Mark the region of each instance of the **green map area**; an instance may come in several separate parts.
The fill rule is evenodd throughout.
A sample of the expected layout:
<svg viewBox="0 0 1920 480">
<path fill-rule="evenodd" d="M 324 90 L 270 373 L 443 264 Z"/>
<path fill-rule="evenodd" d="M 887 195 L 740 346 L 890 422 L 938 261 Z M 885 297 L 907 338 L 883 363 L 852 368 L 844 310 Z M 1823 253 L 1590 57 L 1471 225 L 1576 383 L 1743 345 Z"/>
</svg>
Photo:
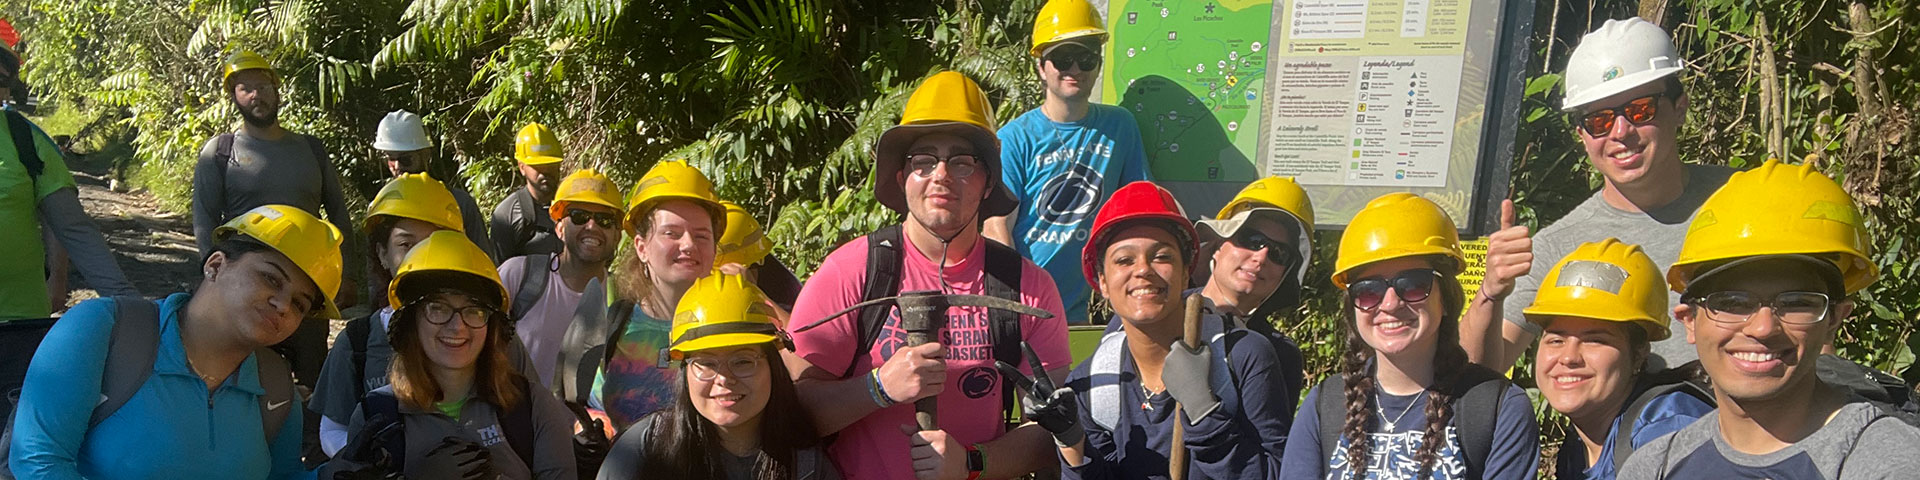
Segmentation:
<svg viewBox="0 0 1920 480">
<path fill-rule="evenodd" d="M 1117 104 L 1132 112 L 1139 124 L 1144 145 L 1155 179 L 1165 181 L 1252 181 L 1260 176 L 1252 157 L 1258 148 L 1267 73 L 1266 46 L 1272 13 L 1271 0 L 1111 0 L 1106 13 L 1111 34 L 1103 92 L 1120 92 Z"/>
</svg>

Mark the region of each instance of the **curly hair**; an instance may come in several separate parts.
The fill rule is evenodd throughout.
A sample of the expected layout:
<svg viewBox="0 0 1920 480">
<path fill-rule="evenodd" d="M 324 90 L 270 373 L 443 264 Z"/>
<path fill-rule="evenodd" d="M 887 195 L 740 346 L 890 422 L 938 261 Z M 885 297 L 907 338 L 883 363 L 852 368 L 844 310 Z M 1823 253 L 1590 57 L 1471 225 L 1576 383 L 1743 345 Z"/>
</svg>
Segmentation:
<svg viewBox="0 0 1920 480">
<path fill-rule="evenodd" d="M 1434 383 L 1425 388 L 1427 403 L 1423 411 L 1427 421 L 1423 431 L 1424 437 L 1416 453 L 1420 478 L 1430 475 L 1439 458 L 1439 451 L 1445 443 L 1445 431 L 1453 414 L 1451 402 L 1456 395 L 1450 388 L 1456 384 L 1468 361 L 1467 352 L 1460 346 L 1458 326 L 1465 297 L 1457 278 L 1451 273 L 1443 273 L 1438 286 L 1442 288 L 1443 303 L 1433 370 L 1439 373 Z M 1343 424 L 1342 435 L 1348 442 L 1347 461 L 1350 478 L 1364 478 L 1369 466 L 1368 459 L 1373 446 L 1370 433 L 1376 429 L 1374 372 L 1369 366 L 1375 350 L 1360 337 L 1353 301 L 1349 294 L 1343 297 L 1345 328 L 1347 336 L 1342 368 L 1347 413 Z"/>
</svg>

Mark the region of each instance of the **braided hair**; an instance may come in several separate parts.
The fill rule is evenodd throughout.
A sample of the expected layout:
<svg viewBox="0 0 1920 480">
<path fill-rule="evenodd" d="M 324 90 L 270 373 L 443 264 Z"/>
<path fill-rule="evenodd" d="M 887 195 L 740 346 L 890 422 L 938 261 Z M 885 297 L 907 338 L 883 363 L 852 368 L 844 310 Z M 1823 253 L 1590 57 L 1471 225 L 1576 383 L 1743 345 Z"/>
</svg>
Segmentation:
<svg viewBox="0 0 1920 480">
<path fill-rule="evenodd" d="M 1427 421 L 1423 431 L 1424 436 L 1415 457 L 1420 466 L 1419 477 L 1428 477 L 1439 460 L 1440 449 L 1445 443 L 1445 431 L 1453 414 L 1451 402 L 1457 394 L 1449 389 L 1457 383 L 1468 362 L 1467 354 L 1460 344 L 1458 327 L 1465 296 L 1454 272 L 1447 268 L 1439 268 L 1441 275 L 1438 282 L 1443 298 L 1434 365 L 1437 375 L 1433 384 L 1425 387 L 1427 402 L 1423 411 Z M 1378 426 L 1373 414 L 1376 388 L 1373 371 L 1368 365 L 1375 352 L 1359 334 L 1354 304 L 1350 294 L 1343 294 L 1344 316 L 1347 339 L 1342 368 L 1347 411 L 1341 433 L 1348 443 L 1346 461 L 1350 478 L 1364 478 L 1369 467 L 1368 461 L 1372 448 L 1371 432 Z M 1439 261 L 1431 263 L 1448 264 L 1452 262 Z"/>
</svg>

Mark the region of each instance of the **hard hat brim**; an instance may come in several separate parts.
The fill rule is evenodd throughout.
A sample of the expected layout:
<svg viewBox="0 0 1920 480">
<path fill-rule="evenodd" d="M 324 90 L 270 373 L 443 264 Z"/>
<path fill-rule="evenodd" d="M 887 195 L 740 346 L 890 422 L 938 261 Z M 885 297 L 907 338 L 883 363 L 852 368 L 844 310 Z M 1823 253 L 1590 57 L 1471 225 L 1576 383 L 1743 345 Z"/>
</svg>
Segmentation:
<svg viewBox="0 0 1920 480">
<path fill-rule="evenodd" d="M 531 155 L 515 159 L 520 163 L 534 166 L 555 164 L 563 161 L 563 157 L 540 155 Z"/>
<path fill-rule="evenodd" d="M 431 147 L 423 143 L 417 143 L 400 141 L 376 140 L 372 145 L 374 149 L 382 151 L 393 152 L 412 152 L 424 150 Z"/>
<path fill-rule="evenodd" d="M 966 138 L 974 144 L 976 157 L 985 162 L 989 169 L 984 173 L 990 177 L 990 192 L 980 206 L 980 219 L 1011 214 L 1019 203 L 1001 181 L 1002 170 L 999 140 L 995 133 L 979 126 L 960 122 L 936 123 L 894 126 L 885 131 L 876 143 L 874 154 L 876 164 L 873 180 L 874 195 L 881 204 L 903 214 L 909 214 L 903 186 L 895 179 L 904 167 L 906 150 L 920 137 L 934 133 L 946 133 Z"/>
<path fill-rule="evenodd" d="M 1842 273 L 1838 265 L 1829 260 L 1806 254 L 1772 254 L 1740 257 L 1730 260 L 1712 260 L 1686 265 L 1676 265 L 1669 270 L 1668 279 L 1670 288 L 1684 295 L 1691 293 L 1700 282 L 1705 281 L 1744 265 L 1771 260 L 1783 260 L 1801 263 L 1810 267 L 1818 273 L 1831 294 L 1844 295 L 1849 291 L 1846 287 Z M 1693 273 L 1703 267 L 1707 269 Z"/>
<path fill-rule="evenodd" d="M 779 340 L 775 335 L 762 333 L 727 333 L 705 336 L 700 338 L 692 339 L 670 347 L 671 358 L 677 360 L 683 358 L 686 353 L 723 348 L 758 345 L 775 342 Z"/>
<path fill-rule="evenodd" d="M 1592 306 L 1571 302 L 1538 302 L 1522 311 L 1528 322 L 1544 327 L 1555 317 L 1578 317 L 1613 322 L 1630 323 L 1646 332 L 1648 341 L 1659 341 L 1671 337 L 1671 330 L 1666 326 L 1667 318 L 1656 319 L 1641 315 L 1636 315 L 1630 312 L 1609 312 L 1597 310 Z"/>
<path fill-rule="evenodd" d="M 1572 113 L 1590 104 L 1638 87 L 1659 81 L 1684 69 L 1683 65 L 1641 71 L 1611 80 L 1568 96 L 1564 99 L 1562 111 Z M 1681 92 L 1668 92 L 1675 95 Z"/>
</svg>

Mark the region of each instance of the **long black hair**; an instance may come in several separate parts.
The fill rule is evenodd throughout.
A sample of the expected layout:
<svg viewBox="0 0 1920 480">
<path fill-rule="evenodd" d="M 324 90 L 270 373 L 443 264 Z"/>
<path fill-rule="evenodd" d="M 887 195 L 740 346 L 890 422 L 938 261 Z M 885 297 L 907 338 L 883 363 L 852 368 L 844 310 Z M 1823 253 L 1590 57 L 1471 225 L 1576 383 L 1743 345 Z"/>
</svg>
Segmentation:
<svg viewBox="0 0 1920 480">
<path fill-rule="evenodd" d="M 718 455 L 728 455 L 720 443 L 717 428 L 694 408 L 687 385 L 687 367 L 682 361 L 675 378 L 676 403 L 671 407 L 655 415 L 651 441 L 644 447 L 645 477 L 656 478 L 726 480 Z M 760 445 L 753 478 L 757 480 L 790 480 L 798 477 L 796 452 L 819 445 L 817 430 L 811 419 L 802 409 L 795 389 L 776 343 L 770 341 L 759 348 L 769 366 L 771 389 L 766 407 L 760 414 Z"/>
</svg>

